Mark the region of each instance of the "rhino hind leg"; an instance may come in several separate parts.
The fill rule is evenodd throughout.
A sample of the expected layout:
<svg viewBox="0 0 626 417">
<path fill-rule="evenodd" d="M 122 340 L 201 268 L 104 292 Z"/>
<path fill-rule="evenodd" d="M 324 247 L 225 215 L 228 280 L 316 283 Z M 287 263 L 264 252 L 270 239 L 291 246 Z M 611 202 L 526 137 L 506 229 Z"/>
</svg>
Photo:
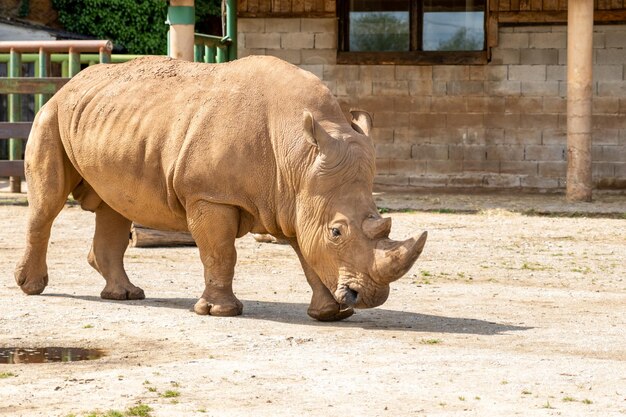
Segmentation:
<svg viewBox="0 0 626 417">
<path fill-rule="evenodd" d="M 15 273 L 16 282 L 25 293 L 29 295 L 41 294 L 49 282 L 46 259 L 51 228 L 54 220 L 63 208 L 70 191 L 80 180 L 79 175 L 68 160 L 62 144 L 59 132 L 55 105 L 51 103 L 40 111 L 35 120 L 26 149 L 25 168 L 28 191 L 29 206 L 26 236 L 26 246 L 23 256 L 16 266 Z"/>
<path fill-rule="evenodd" d="M 306 261 L 302 255 L 296 240 L 295 239 L 290 241 L 299 258 L 305 274 L 307 281 L 312 289 L 312 295 L 310 304 L 306 314 L 319 321 L 339 321 L 348 318 L 354 314 L 353 308 L 340 305 L 328 289 Z"/>
<path fill-rule="evenodd" d="M 240 213 L 236 207 L 199 201 L 187 210 L 189 229 L 199 249 L 200 255 L 204 268 L 205 289 L 201 297 L 194 307 L 194 311 L 199 315 L 231 316 L 242 315 L 243 305 L 235 296 L 232 289 L 232 283 L 237 256 L 235 248 L 235 239 L 238 233 Z"/>
<path fill-rule="evenodd" d="M 106 284 L 101 293 L 103 299 L 125 300 L 130 299 L 144 299 L 145 295 L 143 290 L 131 283 L 124 269 L 123 260 L 124 254 L 128 245 L 131 222 L 108 206 L 104 201 L 95 209 L 96 219 L 96 227 L 92 246 L 88 256 L 88 263 L 105 278 Z"/>
</svg>

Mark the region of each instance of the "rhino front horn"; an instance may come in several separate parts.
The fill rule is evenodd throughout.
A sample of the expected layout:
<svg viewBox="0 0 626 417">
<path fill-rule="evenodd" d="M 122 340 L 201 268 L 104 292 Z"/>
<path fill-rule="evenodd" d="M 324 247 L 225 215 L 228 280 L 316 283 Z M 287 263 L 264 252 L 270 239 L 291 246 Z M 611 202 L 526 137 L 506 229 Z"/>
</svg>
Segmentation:
<svg viewBox="0 0 626 417">
<path fill-rule="evenodd" d="M 427 238 L 427 232 L 423 232 L 419 237 L 413 237 L 404 241 L 395 241 L 388 239 L 383 239 L 376 245 L 374 263 L 376 275 L 378 279 L 386 283 L 390 283 L 402 277 L 412 266 L 422 252 Z"/>
</svg>

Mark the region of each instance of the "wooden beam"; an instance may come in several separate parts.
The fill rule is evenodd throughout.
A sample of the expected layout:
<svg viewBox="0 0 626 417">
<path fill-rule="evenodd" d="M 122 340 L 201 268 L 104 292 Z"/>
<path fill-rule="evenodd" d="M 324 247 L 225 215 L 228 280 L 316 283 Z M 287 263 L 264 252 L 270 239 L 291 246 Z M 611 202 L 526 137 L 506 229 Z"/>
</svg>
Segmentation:
<svg viewBox="0 0 626 417">
<path fill-rule="evenodd" d="M 2 160 L 0 163 L 0 177 L 19 177 L 24 178 L 24 161 L 20 160 L 10 161 Z"/>
<path fill-rule="evenodd" d="M 30 132 L 32 126 L 32 122 L 0 122 L 0 139 L 19 138 L 26 139 Z"/>
<path fill-rule="evenodd" d="M 593 0 L 570 0 L 568 4 L 567 77 L 567 170 L 566 199 L 573 201 L 591 201 L 592 197 L 592 96 L 593 40 L 593 31 L 594 15 Z"/>
<path fill-rule="evenodd" d="M 487 22 L 487 48 L 497 47 L 498 43 L 499 36 L 498 21 L 498 12 L 491 12 L 488 17 Z"/>
<path fill-rule="evenodd" d="M 159 247 L 182 246 L 195 246 L 195 242 L 190 233 L 188 232 L 184 232 L 162 231 L 150 228 L 137 224 L 132 225 L 130 238 L 132 247 Z"/>
<path fill-rule="evenodd" d="M 0 94 L 53 94 L 55 93 L 71 79 L 69 78 L 50 77 L 46 78 L 18 77 L 7 78 L 3 76 L 0 80 Z"/>
<path fill-rule="evenodd" d="M 373 65 L 382 64 L 411 65 L 451 65 L 455 64 L 476 65 L 487 64 L 487 51 L 464 51 L 452 52 L 430 51 L 421 51 L 419 52 L 337 52 L 337 64 L 350 64 Z"/>
<path fill-rule="evenodd" d="M 500 12 L 498 18 L 499 23 L 508 24 L 557 23 L 566 24 L 568 13 L 566 10 L 553 11 L 543 10 L 545 11 L 532 11 L 510 12 Z M 619 10 L 600 10 L 595 12 L 593 20 L 597 23 L 619 23 L 626 22 L 626 8 Z"/>
<path fill-rule="evenodd" d="M 250 9 L 247 11 L 242 11 L 238 12 L 238 17 L 241 18 L 336 18 L 336 13 L 327 11 L 306 11 L 298 12 L 295 6 L 293 12 L 280 12 L 260 11 L 256 9 Z M 303 8 L 304 3 L 302 3 Z"/>
<path fill-rule="evenodd" d="M 111 52 L 113 48 L 112 42 L 108 40 L 63 40 L 45 41 L 38 40 L 34 41 L 0 41 L 0 53 L 7 53 L 13 50 L 22 53 L 44 51 L 50 53 L 58 52 L 59 53 L 66 53 L 71 49 L 78 53 L 89 52 L 98 52 L 101 50 Z"/>
</svg>

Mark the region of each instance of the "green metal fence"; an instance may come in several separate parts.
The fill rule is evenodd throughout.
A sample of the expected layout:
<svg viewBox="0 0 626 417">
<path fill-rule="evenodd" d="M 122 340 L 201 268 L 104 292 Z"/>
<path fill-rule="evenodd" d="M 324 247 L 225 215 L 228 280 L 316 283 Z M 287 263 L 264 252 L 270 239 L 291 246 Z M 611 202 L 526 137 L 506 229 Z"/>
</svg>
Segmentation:
<svg viewBox="0 0 626 417">
<path fill-rule="evenodd" d="M 194 59 L 196 62 L 217 63 L 232 61 L 237 58 L 237 0 L 225 0 L 223 3 L 224 8 L 223 37 L 209 35 L 205 35 L 196 33 L 194 39 L 195 48 L 194 53 Z"/>
<path fill-rule="evenodd" d="M 228 36 L 222 37 L 199 34 L 195 34 L 194 41 L 194 62 L 217 63 L 223 63 L 237 58 L 231 58 L 231 54 L 236 52 L 232 39 Z"/>
<path fill-rule="evenodd" d="M 7 65 L 7 77 L 0 77 L 0 97 L 4 94 L 8 95 L 7 104 L 8 122 L 0 122 L 0 156 L 7 153 L 10 160 L 0 160 L 0 177 L 10 176 L 11 192 L 21 192 L 21 178 L 24 174 L 23 145 L 29 134 L 33 122 L 23 122 L 21 95 L 35 95 L 34 106 L 34 114 L 38 111 L 50 97 L 85 66 L 101 63 L 122 63 L 136 58 L 142 55 L 111 54 L 112 44 L 108 41 L 23 41 L 21 42 L 0 42 L 0 66 Z M 223 0 L 223 37 L 195 33 L 194 39 L 194 58 L 195 62 L 214 63 L 223 63 L 237 58 L 237 0 Z M 23 77 L 23 64 L 34 65 L 34 77 Z M 54 67 L 59 77 L 52 77 Z M 2 148 L 8 145 L 8 153 Z"/>
<path fill-rule="evenodd" d="M 0 53 L 8 53 L 8 77 L 0 79 L 0 93 L 8 95 L 8 122 L 0 122 L 0 139 L 8 139 L 9 161 L 0 161 L 0 176 L 10 176 L 10 192 L 21 192 L 21 180 L 24 171 L 23 158 L 23 145 L 30 131 L 32 123 L 22 121 L 21 106 L 21 95 L 28 94 L 35 94 L 35 112 L 37 112 L 54 93 L 81 69 L 81 54 L 97 52 L 99 63 L 110 62 L 112 42 L 105 41 L 38 41 L 0 42 Z M 51 57 L 53 53 L 64 53 L 67 57 L 67 77 L 55 78 L 49 76 L 52 62 Z M 36 53 L 36 78 L 22 77 L 23 54 Z"/>
<path fill-rule="evenodd" d="M 0 122 L 0 155 L 8 154 L 8 160 L 0 161 L 0 177 L 10 176 L 10 188 L 12 192 L 21 192 L 21 179 L 24 174 L 23 145 L 29 134 L 33 122 L 23 122 L 21 95 L 35 95 L 34 106 L 35 115 L 51 96 L 84 67 L 99 63 L 122 63 L 143 55 L 112 54 L 112 44 L 108 41 L 24 41 L 22 42 L 0 42 L 0 65 L 7 65 L 7 77 L 0 77 L 0 95 L 7 94 L 8 122 Z M 221 63 L 234 60 L 237 56 L 236 0 L 225 0 L 226 13 L 225 32 L 223 37 L 195 33 L 194 38 L 194 61 L 208 63 Z M 34 64 L 34 77 L 23 77 L 23 64 Z M 50 77 L 54 66 L 59 77 Z M 4 149 L 8 144 L 8 152 Z"/>
</svg>

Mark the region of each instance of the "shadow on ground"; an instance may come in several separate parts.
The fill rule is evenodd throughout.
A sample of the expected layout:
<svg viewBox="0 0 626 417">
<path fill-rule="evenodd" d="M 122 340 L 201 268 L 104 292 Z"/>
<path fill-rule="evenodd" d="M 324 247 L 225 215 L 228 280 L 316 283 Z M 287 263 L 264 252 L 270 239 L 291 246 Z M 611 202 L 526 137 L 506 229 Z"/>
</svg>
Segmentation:
<svg viewBox="0 0 626 417">
<path fill-rule="evenodd" d="M 378 308 L 366 310 L 357 310 L 355 315 L 344 321 L 338 322 L 318 322 L 308 317 L 306 313 L 308 305 L 303 303 L 296 303 L 265 301 L 241 300 L 244 305 L 244 313 L 241 320 L 265 320 L 289 324 L 344 328 L 348 327 L 372 330 L 399 330 L 407 332 L 446 333 L 484 335 L 496 335 L 511 331 L 525 331 L 533 328 L 529 327 L 502 324 L 477 319 L 440 316 Z M 94 302 L 121 304 L 188 310 L 192 315 L 192 308 L 197 300 L 190 298 L 153 298 L 142 300 L 124 301 L 106 300 L 96 296 L 60 294 L 45 294 L 41 296 L 71 298 Z"/>
</svg>

